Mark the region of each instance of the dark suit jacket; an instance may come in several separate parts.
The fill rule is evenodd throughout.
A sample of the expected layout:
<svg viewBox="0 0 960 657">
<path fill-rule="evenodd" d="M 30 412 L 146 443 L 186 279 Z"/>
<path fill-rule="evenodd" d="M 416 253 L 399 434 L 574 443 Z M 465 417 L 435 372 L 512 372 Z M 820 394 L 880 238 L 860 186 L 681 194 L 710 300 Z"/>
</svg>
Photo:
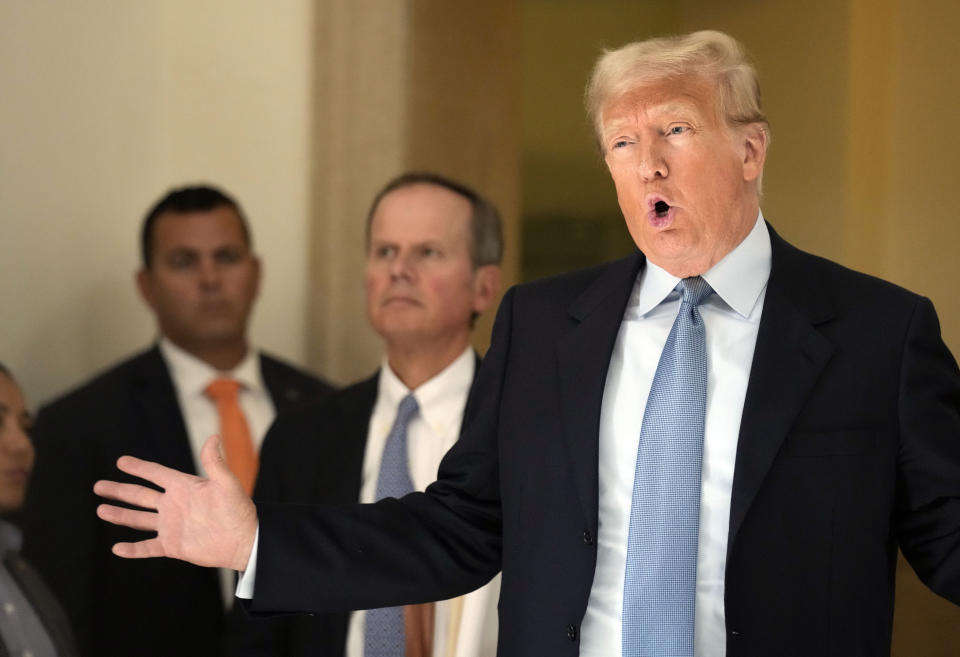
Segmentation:
<svg viewBox="0 0 960 657">
<path fill-rule="evenodd" d="M 260 466 L 254 497 L 259 502 L 279 502 L 341 504 L 354 504 L 359 500 L 364 456 L 369 423 L 377 397 L 378 376 L 374 375 L 313 404 L 303 406 L 277 419 L 268 432 L 262 447 Z M 335 613 L 306 616 L 251 617 L 237 604 L 228 617 L 225 654 L 235 657 L 281 657 L 344 657 L 349 613 Z"/>
<path fill-rule="evenodd" d="M 124 362 L 40 410 L 34 432 L 38 457 L 25 504 L 23 553 L 43 576 L 70 616 L 81 652 L 88 657 L 120 655 L 217 655 L 223 623 L 223 604 L 216 570 L 165 560 L 124 560 L 111 554 L 112 543 L 139 539 L 149 535 L 99 521 L 94 512 L 99 500 L 92 492 L 93 483 L 100 478 L 126 480 L 114 465 L 119 455 L 130 454 L 188 472 L 196 470 L 173 384 L 159 350 L 155 347 Z M 279 414 L 296 404 L 326 393 L 330 388 L 316 378 L 263 355 L 260 370 Z"/>
<path fill-rule="evenodd" d="M 922 578 L 935 592 L 960 603 L 960 371 L 941 339 L 931 302 L 894 286 L 798 251 L 772 233 L 773 260 L 742 417 L 732 495 L 725 597 L 728 657 L 875 656 L 889 654 L 897 544 Z M 462 436 L 441 465 L 439 480 L 427 492 L 343 511 L 259 504 L 260 536 L 253 612 L 374 606 L 448 597 L 483 583 L 502 565 L 499 650 L 502 657 L 575 656 L 595 567 L 598 526 L 598 426 L 607 366 L 632 284 L 644 261 L 640 254 L 608 265 L 514 288 L 501 303 L 492 343 L 469 401 Z"/>
</svg>

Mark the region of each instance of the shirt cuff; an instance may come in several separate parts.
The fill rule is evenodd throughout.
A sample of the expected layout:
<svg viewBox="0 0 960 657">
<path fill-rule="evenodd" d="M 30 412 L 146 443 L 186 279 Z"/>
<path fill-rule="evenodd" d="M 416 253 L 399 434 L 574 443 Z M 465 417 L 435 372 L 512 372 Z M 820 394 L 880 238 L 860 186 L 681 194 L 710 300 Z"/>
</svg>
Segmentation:
<svg viewBox="0 0 960 657">
<path fill-rule="evenodd" d="M 253 545 L 249 559 L 245 570 L 239 574 L 235 596 L 238 598 L 248 600 L 253 599 L 256 570 L 259 536 L 259 524 L 258 524 Z"/>
</svg>

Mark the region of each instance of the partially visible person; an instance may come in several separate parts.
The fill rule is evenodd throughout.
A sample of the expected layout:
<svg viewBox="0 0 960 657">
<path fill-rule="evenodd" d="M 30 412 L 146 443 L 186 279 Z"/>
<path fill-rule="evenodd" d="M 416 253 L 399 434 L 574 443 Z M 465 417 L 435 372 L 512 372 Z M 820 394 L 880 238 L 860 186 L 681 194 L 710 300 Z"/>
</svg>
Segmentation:
<svg viewBox="0 0 960 657">
<path fill-rule="evenodd" d="M 203 185 L 172 190 L 149 209 L 141 228 L 142 265 L 135 278 L 140 294 L 157 319 L 158 342 L 41 409 L 36 422 L 37 471 L 29 489 L 24 516 L 24 552 L 48 582 L 69 613 L 82 653 L 88 657 L 119 655 L 213 655 L 220 648 L 225 612 L 232 603 L 233 573 L 178 564 L 128 563 L 107 554 L 109 546 L 122 536 L 131 537 L 139 534 L 109 529 L 89 519 L 97 500 L 88 492 L 93 482 L 109 473 L 118 455 L 133 452 L 176 468 L 200 473 L 198 454 L 202 442 L 212 434 L 223 434 L 227 461 L 250 491 L 256 474 L 258 444 L 276 415 L 295 405 L 326 394 L 331 388 L 316 378 L 257 351 L 248 341 L 248 323 L 260 285 L 260 262 L 252 249 L 250 228 L 238 203 L 223 191 Z"/>
<path fill-rule="evenodd" d="M 413 490 L 422 490 L 435 479 L 440 460 L 458 438 L 466 402 L 479 360 L 469 342 L 474 318 L 495 303 L 499 291 L 502 233 L 498 210 L 474 190 L 434 173 L 407 173 L 390 180 L 375 197 L 367 216 L 365 282 L 368 320 L 384 341 L 385 353 L 379 372 L 329 397 L 279 418 L 266 436 L 254 499 L 265 502 L 312 503 L 372 502 L 383 496 L 382 480 L 392 475 L 388 464 L 393 443 L 389 438 L 406 400 L 415 399 L 416 407 L 406 425 L 400 468 Z M 488 584 L 456 599 L 375 614 L 393 614 L 394 626 L 382 619 L 371 622 L 369 612 L 288 616 L 273 618 L 250 617 L 237 605 L 227 626 L 228 654 L 235 657 L 370 657 L 364 647 L 375 640 L 395 657 L 492 657 L 496 654 L 498 577 Z M 387 647 L 384 636 L 393 636 L 394 645 Z"/>
<path fill-rule="evenodd" d="M 21 508 L 24 500 L 26 487 L 33 468 L 35 454 L 30 435 L 32 421 L 22 393 L 9 370 L 0 363 L 0 604 L 4 612 L 0 615 L 0 657 L 11 655 L 31 655 L 35 657 L 69 657 L 77 654 L 68 620 L 54 597 L 37 574 L 19 553 L 21 534 L 18 528 L 1 517 Z"/>
</svg>

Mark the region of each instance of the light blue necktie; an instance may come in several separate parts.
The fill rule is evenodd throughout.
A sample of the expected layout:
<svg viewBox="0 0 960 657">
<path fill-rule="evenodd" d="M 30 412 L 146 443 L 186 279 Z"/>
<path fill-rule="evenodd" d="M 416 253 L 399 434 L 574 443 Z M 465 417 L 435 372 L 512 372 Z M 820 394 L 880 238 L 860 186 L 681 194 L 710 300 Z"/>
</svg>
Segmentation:
<svg viewBox="0 0 960 657">
<path fill-rule="evenodd" d="M 681 306 L 659 360 L 642 422 L 631 508 L 623 598 L 622 631 L 622 657 L 693 657 L 697 551 L 702 457 L 706 399 L 707 361 L 704 324 L 698 306 L 713 290 L 700 276 L 681 280 L 675 289 L 681 293 Z"/>
<path fill-rule="evenodd" d="M 399 404 L 396 420 L 388 435 L 381 462 L 376 489 L 376 500 L 388 497 L 398 498 L 414 490 L 408 463 L 407 426 L 418 411 L 418 403 L 411 392 Z M 364 657 L 403 657 L 405 650 L 404 607 L 388 607 L 369 610 L 366 616 Z"/>
</svg>

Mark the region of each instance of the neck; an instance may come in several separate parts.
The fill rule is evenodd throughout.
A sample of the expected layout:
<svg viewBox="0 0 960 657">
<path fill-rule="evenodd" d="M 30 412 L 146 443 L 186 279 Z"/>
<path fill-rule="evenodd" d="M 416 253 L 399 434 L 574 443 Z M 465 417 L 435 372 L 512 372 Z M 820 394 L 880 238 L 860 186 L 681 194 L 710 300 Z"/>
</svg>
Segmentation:
<svg viewBox="0 0 960 657">
<path fill-rule="evenodd" d="M 437 375 L 456 360 L 469 345 L 468 336 L 462 339 L 440 344 L 433 342 L 429 344 L 407 344 L 387 343 L 387 360 L 392 371 L 410 390 L 414 390 Z"/>
<path fill-rule="evenodd" d="M 225 372 L 233 369 L 238 366 L 247 355 L 248 346 L 244 339 L 227 343 L 216 344 L 190 345 L 180 343 L 171 339 L 178 347 L 219 371 Z"/>
</svg>

